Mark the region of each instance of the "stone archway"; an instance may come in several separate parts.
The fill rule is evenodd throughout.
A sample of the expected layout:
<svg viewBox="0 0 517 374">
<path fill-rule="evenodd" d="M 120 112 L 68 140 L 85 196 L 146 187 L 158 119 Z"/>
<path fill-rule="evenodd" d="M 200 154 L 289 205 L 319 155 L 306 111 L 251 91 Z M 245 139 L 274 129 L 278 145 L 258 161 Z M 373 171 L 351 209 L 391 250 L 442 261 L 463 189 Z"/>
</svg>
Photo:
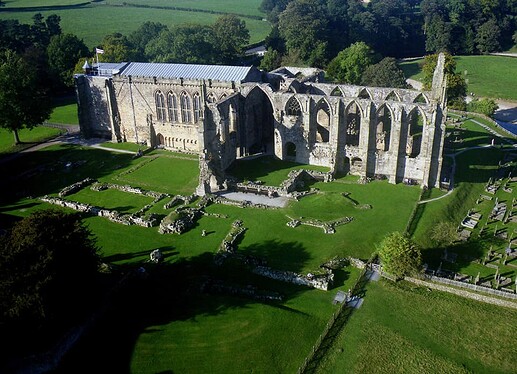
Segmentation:
<svg viewBox="0 0 517 374">
<path fill-rule="evenodd" d="M 165 145 L 165 140 L 164 136 L 160 133 L 159 132 L 156 136 L 157 143 L 156 143 L 158 147 L 163 148 Z"/>
<path fill-rule="evenodd" d="M 244 131 L 241 131 L 240 138 L 240 144 L 244 146 L 246 154 L 254 154 L 262 152 L 269 153 L 274 151 L 274 126 L 273 107 L 267 95 L 260 89 L 260 88 L 256 87 L 247 95 L 244 107 Z"/>
<path fill-rule="evenodd" d="M 296 158 L 296 146 L 295 144 L 291 142 L 287 142 L 284 147 L 285 151 L 285 159 L 294 161 Z"/>
</svg>

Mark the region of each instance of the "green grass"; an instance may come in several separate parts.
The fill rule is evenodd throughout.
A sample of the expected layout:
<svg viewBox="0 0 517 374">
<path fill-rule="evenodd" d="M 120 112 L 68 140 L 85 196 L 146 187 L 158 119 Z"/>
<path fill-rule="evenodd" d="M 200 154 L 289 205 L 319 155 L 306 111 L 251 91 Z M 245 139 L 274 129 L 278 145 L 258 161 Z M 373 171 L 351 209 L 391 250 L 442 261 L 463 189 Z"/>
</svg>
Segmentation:
<svg viewBox="0 0 517 374">
<path fill-rule="evenodd" d="M 139 149 L 143 151 L 142 152 L 146 151 L 147 147 L 138 144 L 126 142 L 119 143 L 109 142 L 99 144 L 103 147 L 121 150 L 125 150 L 137 152 Z"/>
<path fill-rule="evenodd" d="M 468 92 L 474 92 L 476 96 L 514 100 L 517 100 L 517 73 L 517 58 L 498 56 L 459 56 L 455 58 L 457 64 L 456 71 L 462 74 L 464 78 L 468 80 Z M 421 65 L 424 60 L 417 60 L 401 63 L 400 65 L 406 77 L 422 81 L 423 77 L 421 70 Z"/>
<path fill-rule="evenodd" d="M 7 0 L 3 1 L 5 9 L 14 8 L 40 7 L 57 6 L 67 6 L 80 4 L 85 3 L 90 1 L 87 0 Z"/>
<path fill-rule="evenodd" d="M 228 173 L 233 176 L 244 180 L 255 181 L 259 180 L 263 182 L 267 185 L 278 186 L 286 179 L 290 171 L 294 170 L 303 169 L 326 171 L 330 168 L 318 166 L 307 165 L 286 161 L 282 161 L 272 157 L 267 156 L 248 160 L 238 160 L 229 168 Z"/>
<path fill-rule="evenodd" d="M 136 187 L 141 187 L 147 189 L 174 194 L 184 194 L 188 195 L 193 193 L 198 182 L 198 177 L 199 173 L 197 160 L 180 159 L 173 157 L 162 156 L 148 163 L 144 166 L 130 173 L 116 178 L 116 180 L 131 184 Z"/>
<path fill-rule="evenodd" d="M 14 137 L 13 133 L 4 129 L 0 129 L 0 155 L 17 152 L 38 143 L 55 137 L 61 134 L 61 130 L 42 126 L 38 126 L 30 130 L 22 129 L 19 133 L 19 137 L 22 144 L 16 145 L 14 143 Z"/>
<path fill-rule="evenodd" d="M 49 123 L 64 124 L 71 124 L 78 125 L 79 123 L 77 109 L 77 104 L 73 103 L 74 104 L 69 104 L 59 105 L 54 108 L 48 121 Z"/>
<path fill-rule="evenodd" d="M 262 0 L 219 0 L 217 1 L 207 0 L 129 0 L 107 0 L 106 3 L 111 4 L 144 4 L 147 6 L 154 6 L 177 7 L 203 10 L 221 12 L 228 12 L 245 15 L 265 17 L 265 14 L 258 10 Z"/>
<path fill-rule="evenodd" d="M 72 33 L 83 39 L 86 44 L 91 48 L 100 44 L 105 35 L 117 32 L 127 35 L 138 28 L 145 21 L 159 22 L 171 27 L 184 24 L 213 24 L 220 15 L 216 14 L 147 8 L 123 7 L 116 7 L 91 4 L 84 7 L 69 9 L 37 10 L 45 17 L 55 13 L 61 17 L 61 25 L 64 33 Z M 269 23 L 260 20 L 250 19 L 244 19 L 250 34 L 250 43 L 254 43 L 264 39 L 269 34 L 271 27 Z M 32 23 L 31 17 L 37 12 L 18 11 L 14 12 L 0 12 L 0 19 L 17 19 L 23 23 Z"/>
<path fill-rule="evenodd" d="M 238 246 L 238 253 L 264 258 L 271 267 L 303 273 L 318 271 L 321 264 L 336 256 L 370 257 L 377 243 L 388 233 L 404 229 L 420 193 L 420 188 L 377 181 L 364 185 L 356 184 L 356 177 L 344 177 L 330 183 L 312 183 L 320 192 L 290 203 L 285 209 L 269 210 L 218 205 L 210 205 L 205 211 L 223 216 L 203 216 L 191 230 L 181 235 L 160 235 L 157 229 L 120 225 L 99 217 L 87 217 L 85 222 L 95 235 L 105 261 L 117 266 L 146 266 L 152 275 L 149 281 L 135 280 L 126 291 L 127 295 L 114 298 L 112 309 L 71 358 L 65 359 L 64 372 L 74 372 L 82 364 L 93 370 L 103 364 L 107 371 L 158 372 L 169 370 L 176 372 L 296 372 L 337 306 L 330 304 L 337 288 L 347 290 L 357 276 L 357 270 L 347 268 L 336 273 L 336 284 L 330 293 L 267 280 L 249 273 L 243 265 L 231 262 L 220 268 L 213 265 L 212 257 L 237 218 L 247 229 Z M 127 184 L 161 192 L 191 194 L 197 185 L 198 165 L 197 158 L 158 150 L 136 160 L 130 155 L 70 145 L 60 145 L 47 148 L 0 166 L 1 174 L 16 176 L 23 170 L 23 175 L 10 181 L 2 201 L 1 225 L 6 226 L 19 217 L 49 206 L 31 197 L 55 193 L 65 186 L 88 177 L 119 184 Z M 396 366 L 400 361 L 410 369 L 433 366 L 454 370 L 462 365 L 464 356 L 474 357 L 466 361 L 468 368 L 490 369 L 495 365 L 488 362 L 480 367 L 469 347 L 465 348 L 467 353 L 458 353 L 462 345 L 449 355 L 447 348 L 426 347 L 421 342 L 428 330 L 446 328 L 434 325 L 447 323 L 440 314 L 452 313 L 452 319 L 463 311 L 456 298 L 451 299 L 452 309 L 446 309 L 447 302 L 399 296 L 396 292 L 382 291 L 380 296 L 368 288 L 364 306 L 352 317 L 351 324 L 374 302 L 373 311 L 365 314 L 373 323 L 360 322 L 372 335 L 376 325 L 382 338 L 396 343 L 368 348 L 370 334 L 362 335 L 361 328 L 344 329 L 345 340 L 334 346 L 345 348 L 347 365 L 331 354 L 323 372 L 341 372 L 348 367 L 353 371 L 368 371 L 372 365 Z M 500 150 L 469 151 L 460 156 L 457 180 L 460 185 L 454 195 L 427 205 L 437 210 L 431 215 L 425 210 L 417 229 L 422 225 L 430 226 L 449 208 L 453 217 L 461 216 L 496 161 Z M 207 278 L 279 292 L 285 296 L 285 302 L 262 303 L 244 298 L 202 293 L 199 287 Z M 150 200 L 141 196 L 110 190 L 96 193 L 87 188 L 69 198 L 126 212 L 136 211 Z M 240 176 L 278 185 L 292 168 L 307 167 L 297 164 L 258 159 L 240 169 Z M 338 227 L 333 235 L 325 234 L 322 229 L 307 226 L 287 227 L 288 216 L 325 220 L 353 216 L 353 222 Z M 159 247 L 166 256 L 163 271 L 146 263 L 151 251 Z M 376 317 L 388 325 L 399 324 L 406 329 L 401 337 L 377 322 Z M 163 199 L 150 210 L 163 216 L 173 210 L 163 210 Z M 466 322 L 449 332 L 461 337 L 468 326 Z M 505 327 L 513 318 L 502 313 L 504 320 L 495 330 Z M 411 336 L 416 319 L 422 326 Z M 373 209 L 358 209 L 355 205 L 371 205 Z M 505 368 L 498 355 L 492 360 Z M 475 318 L 467 311 L 467 323 Z M 437 305 L 437 311 L 425 309 Z M 445 347 L 451 344 L 446 335 Z M 432 330 L 431 339 L 439 335 Z M 493 339 L 491 331 L 485 340 Z M 348 192 L 350 200 L 341 195 Z M 64 166 L 72 161 L 71 169 Z M 428 235 L 417 231 L 418 236 Z"/>
<path fill-rule="evenodd" d="M 513 373 L 517 349 L 509 343 L 513 338 L 513 322 L 517 316 L 517 311 L 486 304 L 437 291 L 429 291 L 424 288 L 417 288 L 405 283 L 394 284 L 383 281 L 377 283 L 370 283 L 367 287 L 365 300 L 362 307 L 353 314 L 348 323 L 341 332 L 318 371 L 322 373 L 461 373 L 477 372 L 482 373 Z"/>
<path fill-rule="evenodd" d="M 100 191 L 94 191 L 89 188 L 85 188 L 80 191 L 66 197 L 67 199 L 101 207 L 112 210 L 116 210 L 120 213 L 134 213 L 153 201 L 153 198 L 145 196 L 133 194 L 111 189 Z"/>
</svg>

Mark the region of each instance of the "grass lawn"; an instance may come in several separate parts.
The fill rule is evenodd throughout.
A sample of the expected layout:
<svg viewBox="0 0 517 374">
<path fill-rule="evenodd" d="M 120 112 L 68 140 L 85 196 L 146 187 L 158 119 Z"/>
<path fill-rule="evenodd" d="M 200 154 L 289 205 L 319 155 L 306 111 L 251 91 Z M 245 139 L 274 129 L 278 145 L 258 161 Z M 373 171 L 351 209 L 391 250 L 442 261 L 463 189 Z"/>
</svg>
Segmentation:
<svg viewBox="0 0 517 374">
<path fill-rule="evenodd" d="M 486 304 L 437 291 L 414 287 L 407 283 L 395 284 L 382 281 L 368 284 L 363 306 L 353 314 L 320 366 L 320 373 L 431 373 L 514 373 L 517 351 L 511 343 L 514 335 L 514 322 L 517 317 L 517 311 Z"/>
<path fill-rule="evenodd" d="M 89 188 L 85 188 L 74 194 L 67 196 L 67 199 L 84 203 L 101 207 L 112 210 L 116 210 L 120 213 L 134 213 L 153 201 L 152 197 L 133 194 L 117 190 L 111 189 L 100 191 L 94 191 Z"/>
<path fill-rule="evenodd" d="M 55 107 L 54 108 L 48 121 L 49 123 L 66 124 L 73 124 L 78 125 L 79 123 L 77 111 L 77 103 L 72 103 L 70 104 L 62 104 Z"/>
<path fill-rule="evenodd" d="M 19 137 L 22 144 L 14 145 L 14 136 L 12 132 L 4 129 L 0 129 L 0 155 L 4 154 L 13 153 L 29 147 L 35 144 L 55 137 L 61 134 L 61 130 L 60 129 L 38 126 L 30 130 L 22 129 L 19 133 Z"/>
<path fill-rule="evenodd" d="M 323 171 L 327 171 L 330 169 L 326 167 L 300 164 L 295 162 L 282 161 L 272 157 L 267 156 L 253 159 L 243 160 L 236 160 L 233 165 L 229 168 L 228 173 L 233 176 L 243 180 L 255 181 L 259 180 L 263 181 L 266 185 L 279 186 L 287 177 L 291 170 L 306 169 Z"/>
<path fill-rule="evenodd" d="M 135 279 L 113 299 L 112 307 L 95 328 L 65 360 L 60 372 L 92 371 L 101 364 L 107 371 L 148 372 L 243 372 L 295 372 L 309 352 L 336 307 L 331 301 L 337 289 L 347 290 L 358 275 L 357 270 L 348 268 L 336 272 L 336 282 L 330 293 L 268 280 L 250 273 L 244 265 L 232 261 L 218 268 L 213 263 L 213 255 L 236 219 L 240 219 L 247 229 L 238 245 L 238 253 L 261 257 L 273 268 L 304 273 L 318 271 L 320 265 L 335 256 L 369 257 L 377 244 L 387 233 L 404 229 L 421 191 L 417 186 L 392 185 L 382 180 L 363 185 L 357 184 L 355 177 L 343 177 L 329 183 L 320 182 L 312 184 L 320 192 L 290 203 L 287 208 L 268 210 L 211 204 L 205 211 L 221 216 L 203 216 L 191 230 L 181 235 L 160 235 L 157 229 L 120 225 L 99 217 L 86 217 L 85 222 L 95 235 L 104 260 L 116 268 L 147 267 L 150 275 L 146 280 Z M 6 193 L 0 213 L 0 226 L 5 226 L 19 217 L 49 206 L 31 198 L 57 192 L 62 188 L 86 177 L 174 194 L 191 194 L 197 185 L 198 163 L 195 157 L 158 150 L 136 160 L 130 155 L 71 145 L 58 145 L 26 155 L 0 167 L 2 174 L 15 177 L 4 180 Z M 487 149 L 482 152 L 495 152 L 493 157 L 482 154 L 475 158 L 468 152 L 458 157 L 459 161 L 473 160 L 475 174 L 467 166 L 459 167 L 457 179 L 463 189 L 457 188 L 454 207 L 459 217 L 474 195 L 469 184 L 482 187 L 485 176 L 501 151 Z M 145 197 L 111 190 L 96 192 L 86 188 L 69 198 L 126 212 L 135 211 L 149 202 Z M 283 302 L 264 302 L 225 294 L 200 292 L 206 280 L 219 280 L 227 284 L 245 287 L 251 285 L 267 292 L 278 292 L 284 296 Z M 253 166 L 240 166 L 240 175 L 249 179 L 259 179 L 278 185 L 291 169 L 307 166 L 258 158 Z M 325 234 L 321 229 L 307 226 L 287 227 L 288 216 L 318 219 L 323 221 L 352 216 L 354 221 L 337 227 L 335 235 Z M 455 369 L 455 362 L 420 347 L 415 354 L 423 352 L 420 366 L 433 365 Z M 396 365 L 409 343 L 390 333 L 387 338 L 398 342 L 382 349 L 393 349 L 387 365 Z M 151 251 L 157 247 L 166 255 L 163 266 L 154 268 L 146 262 Z M 382 314 L 406 316 L 406 308 L 395 297 Z M 380 300 L 368 289 L 365 304 L 356 315 L 361 316 L 371 300 Z M 358 357 L 350 366 L 363 362 L 366 348 L 360 348 L 354 353 Z M 164 215 L 171 211 L 163 209 L 164 199 L 150 210 Z M 425 210 L 418 224 L 433 225 Z M 383 358 L 369 350 L 370 361 L 377 362 Z M 460 325 L 457 331 L 460 336 L 467 327 Z M 330 356 L 328 366 L 338 362 Z M 372 209 L 358 209 L 368 203 Z M 425 300 L 419 308 L 430 307 Z M 365 346 L 362 335 L 357 344 Z"/>
<path fill-rule="evenodd" d="M 91 48 L 99 45 L 105 35 L 117 32 L 127 35 L 138 28 L 145 21 L 159 22 L 171 27 L 184 24 L 213 24 L 220 15 L 201 12 L 195 12 L 150 8 L 122 7 L 92 3 L 83 7 L 60 9 L 25 11 L 6 11 L 0 12 L 0 19 L 17 19 L 23 23 L 32 23 L 31 17 L 38 12 L 45 17 L 55 13 L 61 17 L 61 25 L 64 33 L 72 33 L 83 39 L 87 46 Z M 244 20 L 250 33 L 250 43 L 254 43 L 265 39 L 271 29 L 270 23 L 264 21 L 246 18 Z M 239 5 L 239 9 L 245 12 L 246 7 Z"/>
<path fill-rule="evenodd" d="M 517 73 L 517 58 L 498 56 L 459 56 L 455 58 L 457 65 L 456 71 L 462 74 L 468 81 L 468 92 L 474 92 L 476 96 L 506 99 L 513 100 L 517 100 Z M 400 65 L 406 77 L 422 81 L 423 77 L 420 65 L 424 60 L 416 60 L 401 63 Z"/>
<path fill-rule="evenodd" d="M 197 160 L 181 159 L 171 156 L 161 156 L 149 162 L 142 167 L 130 173 L 118 176 L 116 180 L 130 184 L 136 187 L 140 187 L 166 193 L 189 195 L 193 193 L 198 183 L 199 168 Z"/>
</svg>

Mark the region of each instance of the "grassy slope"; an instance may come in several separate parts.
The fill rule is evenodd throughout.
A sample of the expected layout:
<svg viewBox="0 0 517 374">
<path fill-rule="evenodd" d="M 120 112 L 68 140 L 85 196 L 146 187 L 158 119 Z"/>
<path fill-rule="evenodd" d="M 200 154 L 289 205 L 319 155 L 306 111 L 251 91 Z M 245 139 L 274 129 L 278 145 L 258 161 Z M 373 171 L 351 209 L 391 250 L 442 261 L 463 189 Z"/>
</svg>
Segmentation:
<svg viewBox="0 0 517 374">
<path fill-rule="evenodd" d="M 157 9 L 149 9 L 126 7 L 111 7 L 99 5 L 88 5 L 90 6 L 74 9 L 68 9 L 41 11 L 42 15 L 46 17 L 51 14 L 58 14 L 61 18 L 61 25 L 64 33 L 72 33 L 83 39 L 90 48 L 99 44 L 105 35 L 117 32 L 127 35 L 138 28 L 142 23 L 148 20 L 162 23 L 170 27 L 177 25 L 189 23 L 204 24 L 212 24 L 221 15 L 205 13 Z M 262 40 L 267 36 L 271 28 L 270 24 L 260 20 L 244 19 L 249 30 L 252 43 Z M 32 23 L 31 18 L 36 12 L 0 12 L 0 19 L 17 19 L 24 23 Z"/>
<path fill-rule="evenodd" d="M 473 372 L 508 373 L 513 372 L 517 349 L 509 343 L 513 338 L 513 322 L 517 316 L 517 311 L 486 304 L 435 291 L 430 292 L 423 288 L 415 288 L 408 284 L 394 284 L 383 281 L 367 285 L 366 297 L 363 306 L 355 313 L 337 338 L 319 372 L 326 373 L 461 373 Z"/>
<path fill-rule="evenodd" d="M 77 104 L 73 103 L 74 104 L 69 104 L 59 105 L 54 108 L 48 121 L 48 122 L 52 123 L 63 124 L 74 124 L 78 125 L 79 123 L 77 111 Z"/>
<path fill-rule="evenodd" d="M 26 129 L 19 131 L 20 141 L 26 144 L 14 145 L 14 137 L 12 133 L 4 129 L 0 129 L 0 155 L 3 154 L 15 152 L 23 149 L 35 143 L 43 141 L 54 137 L 60 134 L 62 130 L 40 126 L 34 128 L 30 130 Z"/>
<path fill-rule="evenodd" d="M 474 92 L 477 96 L 517 100 L 517 74 L 514 73 L 517 71 L 517 58 L 497 56 L 460 56 L 455 58 L 457 65 L 456 71 L 462 73 L 465 78 L 468 79 L 468 92 Z M 420 66 L 423 60 L 416 60 L 399 64 L 407 77 L 421 81 L 423 77 Z M 466 70 L 467 74 L 463 74 Z"/>
</svg>

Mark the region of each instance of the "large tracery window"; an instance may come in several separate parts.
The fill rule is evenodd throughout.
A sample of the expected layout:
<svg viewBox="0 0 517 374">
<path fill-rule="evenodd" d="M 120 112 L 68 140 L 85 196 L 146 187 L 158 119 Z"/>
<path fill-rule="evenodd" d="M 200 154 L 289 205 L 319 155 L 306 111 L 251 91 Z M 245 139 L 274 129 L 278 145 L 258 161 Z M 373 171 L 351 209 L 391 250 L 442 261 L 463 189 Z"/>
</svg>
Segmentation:
<svg viewBox="0 0 517 374">
<path fill-rule="evenodd" d="M 193 102 L 194 118 L 194 122 L 198 122 L 201 117 L 202 117 L 201 102 L 201 98 L 199 94 L 200 93 L 195 93 L 193 97 Z"/>
<path fill-rule="evenodd" d="M 167 104 L 168 110 L 169 122 L 178 122 L 178 111 L 177 98 L 175 94 L 171 92 L 169 92 L 167 96 Z"/>
<path fill-rule="evenodd" d="M 166 112 L 165 99 L 163 94 L 161 91 L 157 91 L 155 95 L 156 112 L 157 120 L 160 121 L 166 121 Z"/>
<path fill-rule="evenodd" d="M 292 116 L 300 116 L 301 114 L 301 107 L 297 99 L 293 96 L 288 101 L 286 105 L 286 111 L 287 115 Z"/>
<path fill-rule="evenodd" d="M 182 92 L 180 99 L 181 111 L 181 118 L 183 123 L 188 123 L 192 121 L 191 114 L 191 107 L 190 98 L 186 92 Z"/>
</svg>

